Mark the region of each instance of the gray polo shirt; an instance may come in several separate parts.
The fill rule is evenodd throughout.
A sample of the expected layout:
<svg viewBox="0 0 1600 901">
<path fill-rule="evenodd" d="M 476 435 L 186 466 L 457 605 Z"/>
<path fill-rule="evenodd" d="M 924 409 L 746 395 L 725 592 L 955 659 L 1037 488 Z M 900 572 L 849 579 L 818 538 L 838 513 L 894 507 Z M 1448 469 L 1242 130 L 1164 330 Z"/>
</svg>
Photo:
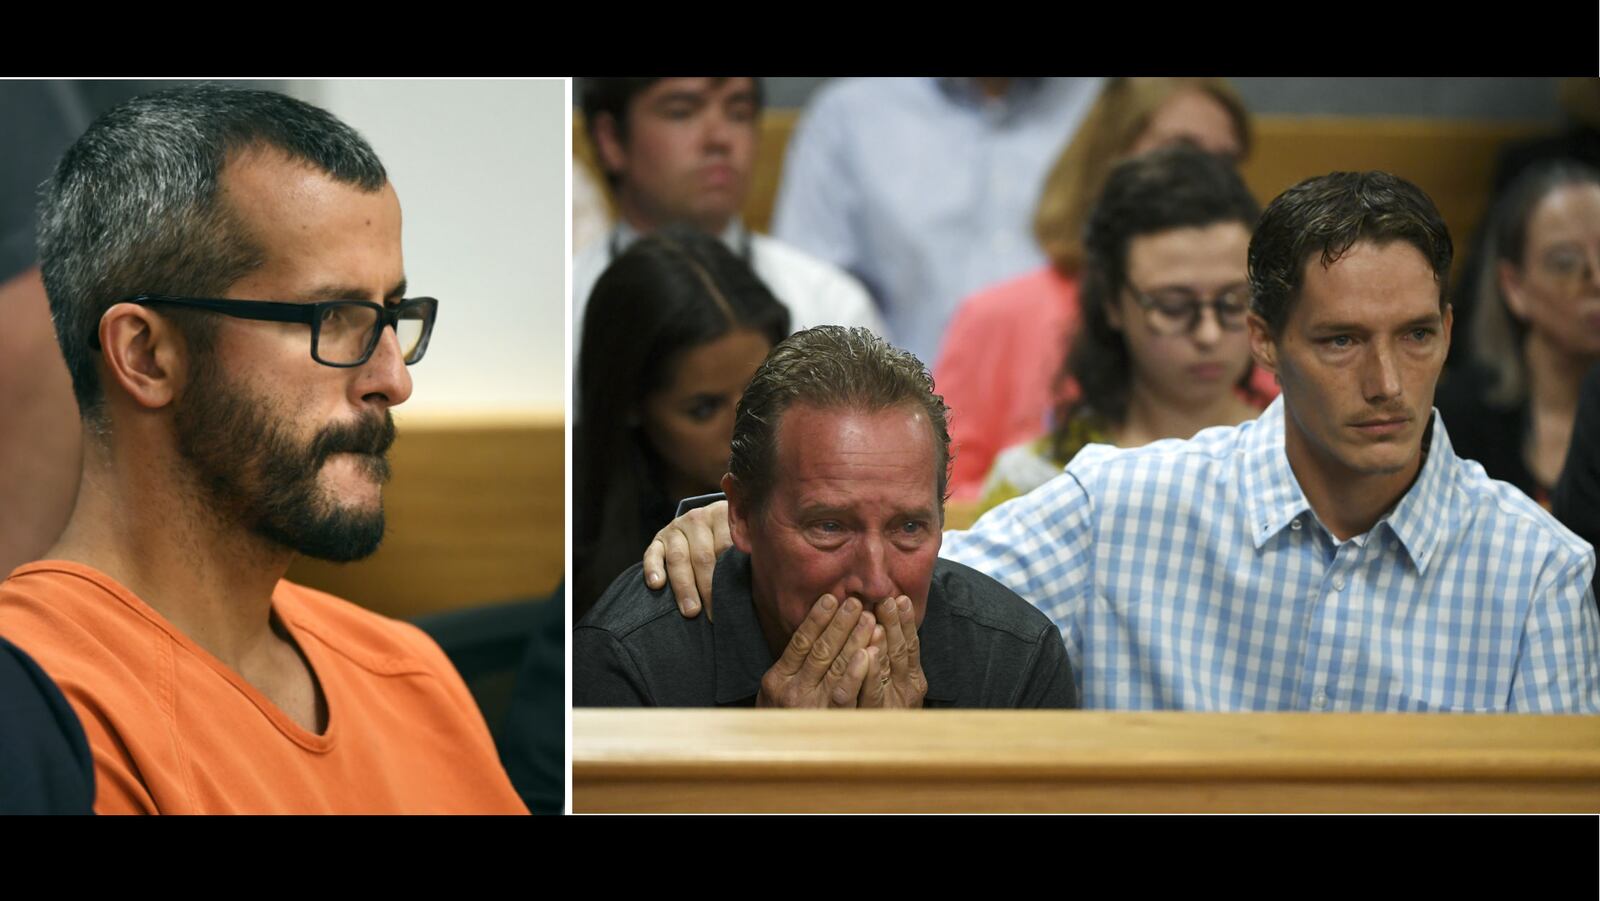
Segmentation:
<svg viewBox="0 0 1600 901">
<path fill-rule="evenodd" d="M 703 616 L 688 620 L 680 615 L 669 589 L 647 589 L 638 564 L 623 573 L 575 628 L 573 640 L 573 698 L 575 707 L 681 707 L 754 706 L 761 678 L 775 662 L 759 626 L 752 601 L 750 557 L 731 548 L 718 560 L 713 585 L 715 624 Z M 1060 633 L 1047 617 L 994 580 L 970 568 L 941 558 L 936 563 L 919 636 L 923 669 L 929 683 L 925 707 L 984 708 L 1069 708 L 1079 704 Z"/>
</svg>

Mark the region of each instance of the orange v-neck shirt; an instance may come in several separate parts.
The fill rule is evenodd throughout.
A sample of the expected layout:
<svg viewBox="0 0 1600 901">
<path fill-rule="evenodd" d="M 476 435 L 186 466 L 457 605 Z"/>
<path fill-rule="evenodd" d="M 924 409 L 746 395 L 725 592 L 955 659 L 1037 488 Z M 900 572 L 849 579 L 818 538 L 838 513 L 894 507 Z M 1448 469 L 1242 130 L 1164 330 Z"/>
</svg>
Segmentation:
<svg viewBox="0 0 1600 901">
<path fill-rule="evenodd" d="M 473 698 L 443 652 L 420 630 L 311 589 L 280 580 L 273 593 L 274 610 L 310 662 L 327 702 L 327 729 L 321 736 L 304 730 L 248 683 L 115 580 L 89 567 L 57 560 L 19 566 L 0 587 L 0 633 L 27 651 L 56 682 L 75 708 L 88 737 L 95 763 L 97 813 L 526 813 L 509 780 Z"/>
</svg>

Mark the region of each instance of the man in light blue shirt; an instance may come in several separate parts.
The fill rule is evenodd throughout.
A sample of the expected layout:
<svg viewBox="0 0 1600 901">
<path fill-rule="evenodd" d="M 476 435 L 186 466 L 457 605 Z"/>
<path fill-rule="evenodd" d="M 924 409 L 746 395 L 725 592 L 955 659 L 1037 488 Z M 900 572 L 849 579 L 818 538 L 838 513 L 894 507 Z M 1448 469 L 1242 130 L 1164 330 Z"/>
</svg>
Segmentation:
<svg viewBox="0 0 1600 901">
<path fill-rule="evenodd" d="M 875 298 L 897 343 L 923 360 L 933 361 L 947 323 L 960 301 L 977 290 L 1046 264 L 1031 230 L 1031 218 L 1046 175 L 1098 97 L 1103 78 L 863 78 L 838 80 L 824 87 L 807 109 L 789 145 L 774 214 L 775 236 L 858 276 Z"/>
<path fill-rule="evenodd" d="M 581 348 L 587 300 L 595 284 L 612 261 L 641 236 L 669 224 L 687 224 L 719 237 L 743 260 L 789 310 L 795 330 L 822 324 L 860 325 L 883 335 L 887 329 L 863 285 L 838 267 L 746 227 L 739 215 L 748 195 L 755 163 L 764 88 L 760 79 L 749 77 L 685 77 L 677 78 L 583 78 L 582 101 L 590 140 L 618 212 L 618 224 L 574 259 L 572 271 L 572 343 L 575 362 Z"/>
<path fill-rule="evenodd" d="M 1453 246 L 1435 206 L 1416 186 L 1384 173 L 1334 173 L 1290 188 L 1264 211 L 1248 252 L 1254 303 L 1248 325 L 1256 361 L 1279 375 L 1282 397 L 1253 422 L 1130 450 L 1088 447 L 1051 484 L 989 512 L 970 531 L 947 534 L 942 554 L 986 573 L 1039 607 L 1061 627 L 1085 706 L 1123 709 L 1600 712 L 1600 620 L 1591 589 L 1594 551 L 1513 487 L 1487 478 L 1479 464 L 1456 457 L 1431 401 L 1449 344 L 1452 314 L 1443 297 Z M 647 574 L 703 537 L 700 525 L 666 529 L 645 560 Z M 1216 315 L 1197 300 L 1194 316 Z"/>
</svg>

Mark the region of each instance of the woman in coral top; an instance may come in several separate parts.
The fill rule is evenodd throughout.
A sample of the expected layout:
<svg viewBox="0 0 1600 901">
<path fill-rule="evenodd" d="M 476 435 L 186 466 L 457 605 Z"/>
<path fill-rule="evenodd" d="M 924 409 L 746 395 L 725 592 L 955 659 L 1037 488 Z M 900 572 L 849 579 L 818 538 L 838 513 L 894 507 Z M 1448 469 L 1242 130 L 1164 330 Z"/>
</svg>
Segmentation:
<svg viewBox="0 0 1600 901">
<path fill-rule="evenodd" d="M 1247 155 L 1251 138 L 1250 116 L 1236 93 L 1224 80 L 1213 78 L 1113 78 L 1048 177 L 1035 215 L 1035 234 L 1052 262 L 1047 267 L 979 292 L 966 300 L 953 318 L 934 369 L 936 383 L 952 412 L 950 426 L 955 455 L 951 484 L 952 500 L 972 501 L 1000 449 L 1044 432 L 1054 407 L 1077 396 L 1076 382 L 1058 379 L 1078 322 L 1080 278 L 1084 254 L 1082 236 L 1089 209 L 1114 164 L 1120 159 L 1184 141 L 1235 162 Z M 1253 389 L 1272 397 L 1277 392 L 1269 374 L 1254 375 Z"/>
</svg>

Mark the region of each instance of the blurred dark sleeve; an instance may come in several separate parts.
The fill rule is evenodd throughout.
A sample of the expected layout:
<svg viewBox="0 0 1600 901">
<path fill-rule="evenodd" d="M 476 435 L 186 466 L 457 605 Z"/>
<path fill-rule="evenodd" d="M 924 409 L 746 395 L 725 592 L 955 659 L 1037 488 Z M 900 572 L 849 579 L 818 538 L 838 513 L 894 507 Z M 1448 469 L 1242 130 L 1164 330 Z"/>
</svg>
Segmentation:
<svg viewBox="0 0 1600 901">
<path fill-rule="evenodd" d="M 1577 415 L 1567 458 L 1560 477 L 1551 494 L 1552 512 L 1563 524 L 1592 545 L 1600 545 L 1600 364 L 1590 369 L 1582 385 Z M 1600 566 L 1594 582 L 1600 596 Z"/>
<path fill-rule="evenodd" d="M 95 788 L 93 765 L 86 737 L 72 708 L 55 684 L 25 653 L 10 643 L 0 638 L 0 814 L 91 814 Z"/>
<path fill-rule="evenodd" d="M 532 814 L 559 814 L 563 807 L 565 784 L 565 611 L 565 586 L 559 586 L 550 600 L 541 603 L 517 677 L 502 740 L 502 756 L 512 783 Z"/>
</svg>

